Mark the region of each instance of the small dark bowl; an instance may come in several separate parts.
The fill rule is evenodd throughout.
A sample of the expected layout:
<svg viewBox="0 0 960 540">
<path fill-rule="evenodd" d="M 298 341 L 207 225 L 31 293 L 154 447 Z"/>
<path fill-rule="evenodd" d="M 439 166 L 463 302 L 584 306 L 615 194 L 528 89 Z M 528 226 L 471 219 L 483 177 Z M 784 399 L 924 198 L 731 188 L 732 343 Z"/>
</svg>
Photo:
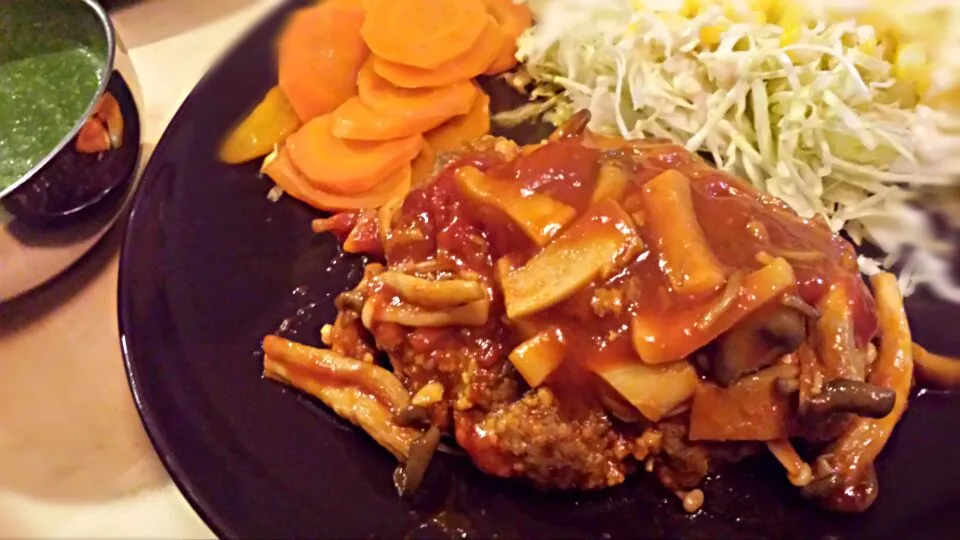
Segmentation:
<svg viewBox="0 0 960 540">
<path fill-rule="evenodd" d="M 0 190 L 0 201 L 5 209 L 18 218 L 33 225 L 46 225 L 80 213 L 86 209 L 108 198 L 109 194 L 129 179 L 130 174 L 119 174 L 120 169 L 126 169 L 120 162 L 126 163 L 126 158 L 110 155 L 117 153 L 113 151 L 95 155 L 85 155 L 76 151 L 74 141 L 81 128 L 94 113 L 99 99 L 111 86 L 115 87 L 113 70 L 116 46 L 115 31 L 105 10 L 96 0 L 60 0 L 66 3 L 77 3 L 85 6 L 103 29 L 106 48 L 100 74 L 101 81 L 96 93 L 92 95 L 83 115 L 76 119 L 72 127 L 52 150 L 30 170 L 12 184 Z M 129 142 L 125 133 L 124 146 Z M 129 120 L 125 110 L 124 119 Z M 58 9 L 53 4 L 49 9 Z M 136 132 L 139 139 L 139 127 Z"/>
<path fill-rule="evenodd" d="M 134 178 L 139 155 L 140 137 L 139 117 L 134 97 L 124 78 L 116 70 L 110 77 L 106 88 L 118 101 L 124 121 L 123 141 L 119 148 L 98 154 L 85 154 L 77 151 L 74 144 L 68 144 L 26 182 L 2 200 L 3 207 L 16 218 L 32 227 L 63 226 L 84 218 L 95 208 L 123 194 L 127 190 L 123 189 Z"/>
</svg>

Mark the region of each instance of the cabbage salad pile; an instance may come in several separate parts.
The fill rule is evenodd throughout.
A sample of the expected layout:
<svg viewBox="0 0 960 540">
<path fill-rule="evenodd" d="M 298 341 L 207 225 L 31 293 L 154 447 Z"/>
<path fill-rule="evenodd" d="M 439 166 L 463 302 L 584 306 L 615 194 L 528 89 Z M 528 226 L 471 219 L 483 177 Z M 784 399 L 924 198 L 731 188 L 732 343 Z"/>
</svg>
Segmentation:
<svg viewBox="0 0 960 540">
<path fill-rule="evenodd" d="M 545 117 L 558 124 L 582 107 L 592 111 L 591 130 L 632 138 L 664 137 L 711 157 L 717 166 L 782 199 L 804 217 L 824 216 L 835 231 L 843 231 L 858 244 L 868 239 L 888 254 L 882 261 L 861 257 L 861 268 L 868 274 L 901 262 L 901 286 L 907 294 L 919 283 L 927 283 L 938 296 L 960 303 L 960 288 L 949 278 L 948 245 L 938 241 L 927 216 L 913 201 L 960 198 L 960 0 L 830 3 L 829 9 L 796 0 L 527 0 L 538 22 L 518 40 L 518 57 L 536 85 L 530 97 L 544 99 L 551 106 Z"/>
</svg>

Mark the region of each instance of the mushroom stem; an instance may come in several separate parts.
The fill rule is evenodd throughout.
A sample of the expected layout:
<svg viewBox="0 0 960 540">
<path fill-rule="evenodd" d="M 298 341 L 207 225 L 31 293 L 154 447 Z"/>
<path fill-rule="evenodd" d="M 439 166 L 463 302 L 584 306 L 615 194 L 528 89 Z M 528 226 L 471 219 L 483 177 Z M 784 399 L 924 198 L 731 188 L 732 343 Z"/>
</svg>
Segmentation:
<svg viewBox="0 0 960 540">
<path fill-rule="evenodd" d="M 822 393 L 811 398 L 807 404 L 808 411 L 814 414 L 822 415 L 845 412 L 871 418 L 882 418 L 889 414 L 895 403 L 895 391 L 865 382 L 845 379 L 836 379 L 826 384 Z"/>
</svg>

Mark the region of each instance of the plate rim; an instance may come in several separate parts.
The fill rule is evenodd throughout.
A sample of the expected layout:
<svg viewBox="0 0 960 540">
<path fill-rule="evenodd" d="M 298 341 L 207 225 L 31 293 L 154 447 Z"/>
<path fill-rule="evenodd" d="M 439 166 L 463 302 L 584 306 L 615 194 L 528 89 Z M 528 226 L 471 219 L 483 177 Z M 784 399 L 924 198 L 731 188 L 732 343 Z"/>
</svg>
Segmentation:
<svg viewBox="0 0 960 540">
<path fill-rule="evenodd" d="M 141 422 L 153 448 L 172 481 L 192 509 L 217 538 L 239 538 L 239 534 L 214 511 L 206 506 L 194 483 L 176 458 L 167 435 L 157 424 L 154 409 L 143 397 L 139 382 L 142 378 L 133 349 L 129 344 L 134 341 L 134 325 L 130 319 L 131 283 L 129 266 L 130 254 L 136 241 L 133 231 L 139 229 L 141 210 L 151 185 L 161 181 L 158 156 L 162 156 L 167 152 L 172 140 L 168 135 L 193 120 L 186 112 L 195 107 L 204 89 L 214 83 L 214 76 L 242 45 L 249 34 L 261 28 L 269 21 L 296 6 L 297 2 L 288 0 L 279 3 L 268 10 L 240 35 L 235 40 L 204 73 L 200 79 L 191 89 L 163 131 L 131 196 L 130 211 L 124 223 L 124 231 L 121 241 L 118 266 L 117 305 L 117 321 L 121 352 L 127 382 Z"/>
<path fill-rule="evenodd" d="M 159 157 L 166 154 L 174 143 L 169 135 L 193 121 L 193 117 L 185 113 L 202 102 L 199 96 L 212 84 L 226 61 L 245 43 L 249 33 L 256 32 L 281 14 L 307 4 L 301 0 L 284 0 L 268 10 L 231 44 L 204 73 L 185 98 L 164 130 L 131 196 L 130 212 L 126 218 L 120 249 L 117 295 L 117 319 L 121 352 L 128 384 L 140 419 L 153 448 L 171 479 L 194 512 L 218 538 L 241 538 L 237 530 L 200 492 L 199 484 L 192 479 L 175 455 L 169 434 L 159 424 L 156 408 L 143 399 L 143 393 L 140 384 L 144 376 L 138 368 L 137 356 L 131 344 L 136 340 L 131 317 L 133 293 L 129 290 L 134 288 L 130 266 L 130 256 L 136 242 L 132 231 L 143 227 L 142 222 L 145 218 L 142 211 L 148 194 L 167 185 L 170 181 L 162 179 Z"/>
</svg>

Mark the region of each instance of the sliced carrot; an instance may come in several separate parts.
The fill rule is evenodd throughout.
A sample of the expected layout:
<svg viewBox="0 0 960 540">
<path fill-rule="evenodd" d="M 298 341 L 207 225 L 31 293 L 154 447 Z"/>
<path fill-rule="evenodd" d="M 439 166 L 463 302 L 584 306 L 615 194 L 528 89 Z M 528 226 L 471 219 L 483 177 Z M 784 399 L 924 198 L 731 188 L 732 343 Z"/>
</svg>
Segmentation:
<svg viewBox="0 0 960 540">
<path fill-rule="evenodd" d="M 261 171 L 267 175 L 289 195 L 319 209 L 329 211 L 376 208 L 394 199 L 405 196 L 409 191 L 411 183 L 411 164 L 402 164 L 399 169 L 387 175 L 373 189 L 355 194 L 345 195 L 328 192 L 314 185 L 295 165 L 291 158 L 288 148 L 282 147 L 278 153 L 266 160 Z"/>
<path fill-rule="evenodd" d="M 517 49 L 517 40 L 523 32 L 527 30 L 532 24 L 532 13 L 526 4 L 515 4 L 512 0 L 485 0 L 488 12 L 495 18 L 500 25 L 503 39 L 497 56 L 491 65 L 486 69 L 485 74 L 497 74 L 513 68 L 517 63 L 516 55 Z"/>
<path fill-rule="evenodd" d="M 301 125 L 300 120 L 280 87 L 274 87 L 242 122 L 232 129 L 221 145 L 218 156 L 221 161 L 232 164 L 241 163 L 265 156 L 274 150 L 275 146 L 281 143 Z"/>
<path fill-rule="evenodd" d="M 332 113 L 333 119 L 333 134 L 339 138 L 361 141 L 384 141 L 421 134 L 440 125 L 455 115 L 439 113 L 429 113 L 421 116 L 405 113 L 396 116 L 376 112 L 368 107 L 358 98 L 354 97 L 349 99 Z"/>
<path fill-rule="evenodd" d="M 311 120 L 288 138 L 287 145 L 292 161 L 315 186 L 328 192 L 351 195 L 370 190 L 403 164 L 408 163 L 418 154 L 423 144 L 423 139 L 420 135 L 380 142 L 350 141 L 336 137 L 332 131 L 333 115 L 325 115 Z"/>
<path fill-rule="evenodd" d="M 369 50 L 360 35 L 360 28 L 364 20 L 364 8 L 354 3 L 340 1 L 303 9 L 294 14 L 281 35 L 279 42 L 279 84 L 300 118 L 305 121 L 332 111 L 347 99 L 355 95 L 357 74 L 369 55 Z"/>
<path fill-rule="evenodd" d="M 398 87 L 376 74 L 371 58 L 363 67 L 358 76 L 358 96 L 367 107 L 379 113 L 397 115 L 401 113 L 413 116 L 423 116 L 436 113 L 448 115 L 451 117 L 467 113 L 477 96 L 478 89 L 470 80 L 464 80 L 448 85 L 429 88 L 411 89 Z"/>
<path fill-rule="evenodd" d="M 486 22 L 483 26 L 483 31 L 477 41 L 469 50 L 447 62 L 432 69 L 419 68 L 393 62 L 379 56 L 374 56 L 374 68 L 377 74 L 396 85 L 405 88 L 418 88 L 442 86 L 469 79 L 481 74 L 489 67 L 498 54 L 502 41 L 502 33 L 495 19 L 489 15 L 484 15 Z"/>
<path fill-rule="evenodd" d="M 425 142 L 420 152 L 412 162 L 412 186 L 416 187 L 428 181 L 433 171 L 436 160 L 436 154 L 431 145 Z"/>
<path fill-rule="evenodd" d="M 427 144 L 437 153 L 453 150 L 488 133 L 490 128 L 490 97 L 481 91 L 467 115 L 456 117 L 433 130 L 424 134 Z"/>
<path fill-rule="evenodd" d="M 474 46 L 484 29 L 482 24 L 477 24 L 485 15 L 486 6 L 482 0 L 371 0 L 367 2 L 368 16 L 361 30 L 364 39 L 374 54 L 386 60 L 407 66 L 428 69 L 437 68 L 465 53 Z"/>
</svg>

